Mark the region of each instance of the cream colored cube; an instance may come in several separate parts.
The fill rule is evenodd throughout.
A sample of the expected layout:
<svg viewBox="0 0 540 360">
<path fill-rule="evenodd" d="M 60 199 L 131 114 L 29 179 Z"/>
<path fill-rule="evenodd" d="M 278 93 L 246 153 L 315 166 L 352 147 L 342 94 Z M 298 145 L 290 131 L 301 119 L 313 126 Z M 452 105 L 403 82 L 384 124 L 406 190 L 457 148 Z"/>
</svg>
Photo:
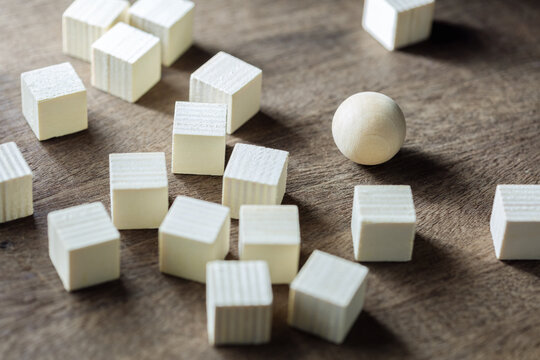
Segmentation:
<svg viewBox="0 0 540 360">
<path fill-rule="evenodd" d="M 161 50 L 159 38 L 124 23 L 118 23 L 110 30 L 92 45 L 91 83 L 97 88 L 130 102 L 135 102 L 155 85 L 161 78 Z"/>
<path fill-rule="evenodd" d="M 260 69 L 224 52 L 220 52 L 204 64 L 191 75 L 190 84 L 189 100 L 192 102 L 201 102 L 222 103 L 227 104 L 228 108 L 227 121 L 227 133 L 231 134 L 235 131 L 258 112 L 260 108 L 262 81 L 262 72 Z"/>
<path fill-rule="evenodd" d="M 75 0 L 64 12 L 62 18 L 62 26 L 63 52 L 67 54 L 89 62 L 91 59 L 91 46 L 97 40 L 107 31 L 118 22 L 122 21 L 126 22 L 128 18 L 127 12 L 129 7 L 129 2 L 124 0 Z"/>
<path fill-rule="evenodd" d="M 407 185 L 360 185 L 355 187 L 351 226 L 355 259 L 359 261 L 410 261 L 412 256 L 416 223 L 416 217 L 411 188 Z"/>
<path fill-rule="evenodd" d="M 47 218 L 48 224 L 49 256 L 66 290 L 71 291 L 118 279 L 120 275 L 120 234 L 112 223 L 102 203 L 98 202 L 68 208 L 49 213 Z"/>
<path fill-rule="evenodd" d="M 215 345 L 240 344 L 260 344 L 269 342 L 271 334 L 273 296 L 268 267 L 264 261 L 211 261 L 207 265 L 206 300 L 208 337 L 210 344 Z"/>
<path fill-rule="evenodd" d="M 213 260 L 223 260 L 229 251 L 230 219 L 228 208 L 218 204 L 182 196 L 178 196 L 174 202 L 159 229 L 159 264 L 161 272 L 199 282 L 206 283 L 206 264 Z"/>
<path fill-rule="evenodd" d="M 288 157 L 288 152 L 259 146 L 244 144 L 236 144 L 234 148 L 223 177 L 222 200 L 222 204 L 231 208 L 231 218 L 238 219 L 239 215 L 240 206 L 252 204 L 259 205 L 276 205 L 280 204 L 283 198 L 286 188 Z"/>
<path fill-rule="evenodd" d="M 300 271 L 290 286 L 289 297 L 288 324 L 292 326 L 338 344 L 343 342 L 362 309 L 366 291 L 366 277 L 368 273 L 368 268 L 361 265 L 321 251 L 315 250 Z"/>
<path fill-rule="evenodd" d="M 129 10 L 129 15 L 131 25 L 156 36 L 161 40 L 161 54 L 162 64 L 166 66 L 172 65 L 192 44 L 192 40 L 194 13 L 194 3 L 187 0 L 137 0 Z"/>
<path fill-rule="evenodd" d="M 168 210 L 168 181 L 164 153 L 125 153 L 121 154 L 109 154 L 111 212 L 113 222 L 118 229 L 135 229 L 158 228 L 166 215 Z"/>
<path fill-rule="evenodd" d="M 496 190 L 490 224 L 491 233 L 497 258 L 503 260 L 540 260 L 540 185 L 498 185 Z"/>
<path fill-rule="evenodd" d="M 369 33 L 388 50 L 390 51 L 416 43 L 428 39 L 431 32 L 435 4 L 435 0 L 365 0 L 362 24 L 364 29 Z"/>
<path fill-rule="evenodd" d="M 172 172 L 184 174 L 215 175 L 223 175 L 225 160 L 226 138 L 226 125 L 227 105 L 223 104 L 183 102 L 176 102 L 173 128 L 172 151 Z"/>
<path fill-rule="evenodd" d="M 70 63 L 67 62 L 27 72 L 21 74 L 21 89 L 22 111 L 28 123 L 38 139 L 43 140 L 77 132 L 88 128 L 87 109 L 87 99 L 86 88 Z"/>
<path fill-rule="evenodd" d="M 300 253 L 300 231 L 298 207 L 294 205 L 244 205 L 240 207 L 239 226 L 239 254 L 240 260 L 264 260 L 268 263 L 272 284 L 289 284 L 297 275 Z"/>
<path fill-rule="evenodd" d="M 33 215 L 33 188 L 32 184 L 33 176 L 32 172 L 16 144 L 13 141 L 8 143 L 0 144 L 0 223 L 9 221 L 28 216 Z"/>
</svg>

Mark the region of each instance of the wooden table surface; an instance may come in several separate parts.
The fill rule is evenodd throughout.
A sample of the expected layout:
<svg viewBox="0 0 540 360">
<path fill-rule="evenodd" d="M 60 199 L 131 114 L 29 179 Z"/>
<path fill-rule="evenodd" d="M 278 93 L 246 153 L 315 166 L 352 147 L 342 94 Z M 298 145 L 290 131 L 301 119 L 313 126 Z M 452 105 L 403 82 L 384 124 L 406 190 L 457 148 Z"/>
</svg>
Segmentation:
<svg viewBox="0 0 540 360">
<path fill-rule="evenodd" d="M 488 227 L 495 187 L 502 183 L 540 183 L 540 5 L 537 0 L 438 0 L 432 37 L 427 42 L 396 52 L 388 52 L 361 29 L 362 2 L 351 0 L 197 1 L 194 45 L 177 63 L 163 70 L 163 79 L 134 105 L 90 87 L 90 65 L 62 54 L 61 15 L 71 0 L 0 1 L 0 143 L 16 141 L 34 172 L 34 216 L 0 225 L 0 359 L 98 359 L 253 358 L 370 359 L 540 359 L 540 261 L 497 261 Z M 315 248 L 353 260 L 350 223 L 354 184 L 411 184 L 418 218 L 413 260 L 407 263 L 371 263 L 366 305 L 343 345 L 337 346 L 286 326 L 288 286 L 275 286 L 272 342 L 263 346 L 214 348 L 207 343 L 204 285 L 161 274 L 158 270 L 157 230 L 121 231 L 121 280 L 72 293 L 65 292 L 48 256 L 46 216 L 50 211 L 97 200 L 109 206 L 108 154 L 116 152 L 163 151 L 170 167 L 172 119 L 175 100 L 188 100 L 189 74 L 221 49 L 264 69 L 262 111 L 227 139 L 227 157 L 236 142 L 251 143 L 290 151 L 289 175 L 284 203 L 299 205 L 302 236 L 301 264 Z M 331 137 L 331 119 L 339 103 L 351 94 L 367 90 L 383 92 L 397 101 L 407 118 L 407 138 L 401 152 L 386 164 L 370 167 L 356 165 L 340 154 Z M 21 115 L 19 73 L 70 60 L 88 88 L 89 130 L 39 143 Z M 220 202 L 222 177 L 174 175 L 169 173 L 169 200 L 180 194 Z M 230 259 L 237 259 L 237 221 L 232 222 Z"/>
</svg>

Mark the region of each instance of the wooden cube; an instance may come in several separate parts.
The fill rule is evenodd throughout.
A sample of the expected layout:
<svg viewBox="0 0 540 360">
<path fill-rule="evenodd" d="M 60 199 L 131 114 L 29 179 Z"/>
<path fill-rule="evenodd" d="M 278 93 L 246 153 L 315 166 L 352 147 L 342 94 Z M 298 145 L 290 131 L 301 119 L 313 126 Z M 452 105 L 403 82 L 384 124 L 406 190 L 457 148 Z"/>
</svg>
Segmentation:
<svg viewBox="0 0 540 360">
<path fill-rule="evenodd" d="M 214 261 L 207 264 L 206 302 L 207 314 L 207 323 L 209 343 L 214 345 L 237 344 L 258 344 L 270 342 L 272 317 L 272 305 L 273 299 L 271 283 L 267 264 L 263 261 Z"/>
<path fill-rule="evenodd" d="M 113 225 L 102 203 L 97 202 L 77 206 L 49 213 L 47 218 L 48 224 L 49 256 L 66 290 L 71 291 L 91 286 L 119 278 L 120 274 L 120 234 Z"/>
<path fill-rule="evenodd" d="M 491 217 L 490 226 L 492 236 L 496 255 L 497 258 L 503 260 L 540 260 L 540 185 L 497 185 Z"/>
<path fill-rule="evenodd" d="M 227 104 L 228 108 L 227 119 L 227 133 L 231 134 L 258 112 L 260 108 L 261 93 L 262 85 L 262 72 L 260 69 L 224 52 L 220 52 L 204 64 L 191 75 L 190 84 L 189 100 L 192 102 L 201 102 L 222 103 Z"/>
<path fill-rule="evenodd" d="M 187 0 L 138 0 L 133 4 L 129 10 L 129 15 L 131 25 L 160 38 L 161 44 L 161 54 L 162 64 L 166 66 L 170 66 L 191 46 L 192 42 L 194 11 L 194 3 Z"/>
<path fill-rule="evenodd" d="M 121 21 L 127 21 L 128 15 L 129 2 L 124 0 L 75 0 L 64 12 L 62 18 L 62 26 L 63 52 L 72 56 L 88 62 L 91 60 L 91 46 L 97 40 L 114 25 Z"/>
<path fill-rule="evenodd" d="M 33 176 L 32 172 L 14 141 L 8 143 L 0 144 L 0 223 L 9 221 L 28 216 L 33 215 L 33 188 L 32 184 Z"/>
<path fill-rule="evenodd" d="M 360 185 L 355 187 L 351 226 L 352 232 L 355 260 L 360 261 L 410 261 L 412 256 L 416 223 L 416 217 L 411 188 L 407 185 Z"/>
<path fill-rule="evenodd" d="M 268 263 L 272 284 L 289 284 L 297 275 L 300 253 L 300 231 L 298 207 L 294 205 L 244 205 L 240 207 L 239 226 L 239 256 L 241 260 L 263 260 Z"/>
<path fill-rule="evenodd" d="M 109 158 L 110 174 L 110 189 L 112 221 L 118 229 L 135 229 L 158 228 L 166 215 L 168 210 L 168 181 L 164 153 L 125 153 L 121 154 L 110 154 Z"/>
<path fill-rule="evenodd" d="M 240 206 L 249 204 L 262 205 L 277 205 L 281 203 L 286 189 L 287 168 L 288 160 L 288 152 L 259 146 L 244 144 L 236 144 L 234 148 L 223 177 L 222 200 L 222 204 L 228 206 L 231 210 L 231 217 L 238 220 L 239 214 Z"/>
<path fill-rule="evenodd" d="M 172 151 L 172 172 L 184 174 L 217 175 L 223 175 L 225 161 L 227 104 L 176 102 L 173 128 Z"/>
<path fill-rule="evenodd" d="M 87 101 L 86 88 L 70 63 L 67 62 L 27 72 L 21 74 L 21 89 L 22 111 L 28 123 L 38 139 L 42 140 L 57 137 L 87 129 L 88 125 L 87 112 Z"/>
<path fill-rule="evenodd" d="M 118 23 L 110 30 L 92 45 L 91 83 L 97 88 L 130 102 L 135 102 L 158 82 L 161 77 L 161 50 L 159 38 L 124 23 Z"/>
<path fill-rule="evenodd" d="M 161 272 L 180 277 L 204 283 L 206 279 L 206 264 L 213 260 L 223 260 L 229 251 L 230 219 L 228 208 L 218 204 L 182 196 L 178 196 L 174 202 L 159 229 L 159 264 Z"/>
<path fill-rule="evenodd" d="M 362 26 L 369 33 L 388 50 L 390 51 L 416 43 L 428 39 L 431 32 L 435 4 L 435 0 L 365 0 Z"/>
<path fill-rule="evenodd" d="M 289 302 L 288 323 L 292 326 L 318 336 L 335 343 L 342 343 L 362 309 L 366 290 L 366 278 L 368 271 L 367 267 L 315 249 L 290 286 L 289 295 Z"/>
</svg>

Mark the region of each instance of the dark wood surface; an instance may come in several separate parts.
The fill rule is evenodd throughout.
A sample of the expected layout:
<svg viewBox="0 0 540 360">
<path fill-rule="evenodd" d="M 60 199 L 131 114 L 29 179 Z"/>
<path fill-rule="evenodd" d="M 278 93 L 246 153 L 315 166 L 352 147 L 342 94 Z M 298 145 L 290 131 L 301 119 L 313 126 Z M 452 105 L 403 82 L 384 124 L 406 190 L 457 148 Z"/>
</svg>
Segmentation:
<svg viewBox="0 0 540 360">
<path fill-rule="evenodd" d="M 540 262 L 496 260 L 488 226 L 495 186 L 500 183 L 540 183 L 540 3 L 536 0 L 438 0 L 432 37 L 426 42 L 391 54 L 361 29 L 362 2 L 351 0 L 197 1 L 194 45 L 173 67 L 163 69 L 163 79 L 134 105 L 90 87 L 90 65 L 64 55 L 61 48 L 61 15 L 70 0 L 0 1 L 0 142 L 16 141 L 34 172 L 34 216 L 0 225 L 0 359 L 89 359 L 246 358 L 465 359 L 540 359 Z M 65 292 L 48 256 L 46 216 L 50 211 L 97 200 L 109 206 L 108 154 L 113 152 L 164 151 L 170 163 L 172 119 L 175 100 L 188 100 L 189 74 L 221 49 L 264 69 L 262 111 L 227 140 L 227 157 L 236 142 L 254 143 L 291 152 L 285 203 L 299 205 L 302 235 L 301 264 L 315 248 L 353 259 L 350 223 L 353 189 L 356 184 L 411 184 L 418 218 L 413 260 L 407 263 L 368 263 L 370 271 L 366 305 L 344 344 L 339 347 L 286 326 L 288 287 L 275 285 L 272 342 L 265 346 L 213 348 L 207 344 L 204 285 L 160 274 L 157 266 L 157 230 L 122 231 L 121 280 L 69 294 Z M 405 146 L 395 158 L 381 166 L 363 167 L 348 161 L 334 145 L 331 133 L 331 119 L 339 103 L 353 93 L 366 90 L 383 92 L 399 102 L 409 125 Z M 70 60 L 88 88 L 89 130 L 39 143 L 21 114 L 19 73 Z M 221 199 L 221 177 L 169 175 L 170 200 L 181 194 L 217 202 Z M 237 222 L 233 220 L 230 259 L 237 258 Z"/>
</svg>

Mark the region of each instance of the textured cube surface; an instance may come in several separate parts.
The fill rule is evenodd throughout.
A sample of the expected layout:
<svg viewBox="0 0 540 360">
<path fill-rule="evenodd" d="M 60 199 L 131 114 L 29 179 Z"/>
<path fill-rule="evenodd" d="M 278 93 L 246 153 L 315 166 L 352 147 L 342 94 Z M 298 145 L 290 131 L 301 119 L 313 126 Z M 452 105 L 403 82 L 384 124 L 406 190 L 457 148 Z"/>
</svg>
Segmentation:
<svg viewBox="0 0 540 360">
<path fill-rule="evenodd" d="M 122 154 L 110 154 L 109 160 L 110 168 L 110 189 L 112 221 L 118 229 L 129 229 L 158 228 L 168 211 L 168 184 L 164 153 L 126 153 Z"/>
<path fill-rule="evenodd" d="M 435 0 L 366 0 L 364 4 L 364 9 L 362 25 L 364 29 L 368 32 L 388 50 L 392 50 L 422 41 L 428 38 L 430 34 L 433 20 L 433 16 L 435 4 Z"/>
<path fill-rule="evenodd" d="M 225 159 L 226 139 L 226 124 L 227 104 L 180 102 L 176 102 L 174 120 L 172 146 L 172 172 L 186 174 L 217 175 L 223 175 Z"/>
<path fill-rule="evenodd" d="M 201 102 L 224 103 L 228 105 L 227 124 L 227 133 L 231 134 L 259 111 L 262 85 L 262 72 L 260 69 L 224 52 L 219 52 L 193 73 L 190 79 L 190 88 L 189 99 L 193 102 Z"/>
<path fill-rule="evenodd" d="M 228 208 L 221 205 L 212 203 L 183 196 L 178 196 L 174 202 L 159 229 L 159 259 L 160 271 L 169 274 L 204 283 L 206 279 L 206 265 L 208 261 L 224 259 L 229 250 L 230 217 Z"/>
<path fill-rule="evenodd" d="M 363 306 L 366 288 L 366 278 L 368 271 L 367 267 L 361 265 L 321 251 L 315 250 L 300 271 L 290 286 L 289 297 L 288 323 L 295 327 L 326 339 L 335 343 L 342 343 L 359 314 Z"/>
<path fill-rule="evenodd" d="M 158 82 L 161 77 L 161 51 L 159 38 L 124 23 L 118 23 L 110 30 L 92 45 L 92 54 L 91 75 L 92 85 L 111 94 L 130 102 L 135 102 Z"/>
<path fill-rule="evenodd" d="M 122 0 L 76 0 L 63 12 L 62 20 L 63 53 L 70 55 L 89 62 L 91 58 L 91 45 L 98 39 L 108 30 L 119 21 L 127 21 L 127 11 L 129 7 L 128 1 Z"/>
<path fill-rule="evenodd" d="M 138 28 L 156 36 L 161 40 L 161 57 L 163 65 L 169 66 L 183 54 L 192 44 L 193 21 L 194 15 L 194 3 L 186 0 L 137 0 L 129 10 L 130 20 L 130 24 Z"/>
<path fill-rule="evenodd" d="M 300 252 L 300 231 L 298 207 L 294 205 L 244 205 L 240 208 L 239 225 L 239 256 L 241 260 L 264 260 L 268 263 L 272 284 L 289 284 L 297 274 Z"/>
<path fill-rule="evenodd" d="M 120 278 L 120 234 L 112 223 L 102 203 L 98 202 L 77 206 L 49 213 L 47 218 L 48 224 L 49 256 L 66 290 L 71 291 Z"/>
<path fill-rule="evenodd" d="M 409 261 L 412 256 L 416 223 L 416 217 L 411 188 L 407 185 L 355 185 L 351 225 L 355 259 L 359 261 Z"/>
<path fill-rule="evenodd" d="M 237 219 L 239 215 L 239 210 L 241 205 L 253 204 L 260 205 L 276 205 L 281 203 L 285 192 L 286 187 L 288 156 L 288 152 L 253 145 L 243 144 L 236 144 L 233 151 L 223 176 L 222 203 L 231 209 L 231 217 Z"/>
<path fill-rule="evenodd" d="M 495 250 L 497 258 L 504 260 L 521 259 L 540 260 L 540 185 L 497 185 L 491 217 L 490 226 Z"/>
<path fill-rule="evenodd" d="M 31 170 L 27 164 L 17 146 L 13 141 L 8 143 L 0 144 L 0 223 L 1 223 L 28 216 L 33 214 L 33 188 L 32 183 L 33 175 Z"/>
<path fill-rule="evenodd" d="M 271 333 L 272 309 L 273 298 L 268 266 L 264 261 L 214 261 L 207 264 L 206 304 L 207 312 L 207 321 L 208 337 L 210 344 L 218 345 L 227 344 L 257 344 L 269 342 Z"/>
<path fill-rule="evenodd" d="M 39 140 L 44 140 L 84 130 L 88 127 L 87 114 L 87 98 L 85 86 L 69 62 L 67 62 L 27 72 L 21 74 L 21 90 L 22 112 L 31 128 Z"/>
</svg>

